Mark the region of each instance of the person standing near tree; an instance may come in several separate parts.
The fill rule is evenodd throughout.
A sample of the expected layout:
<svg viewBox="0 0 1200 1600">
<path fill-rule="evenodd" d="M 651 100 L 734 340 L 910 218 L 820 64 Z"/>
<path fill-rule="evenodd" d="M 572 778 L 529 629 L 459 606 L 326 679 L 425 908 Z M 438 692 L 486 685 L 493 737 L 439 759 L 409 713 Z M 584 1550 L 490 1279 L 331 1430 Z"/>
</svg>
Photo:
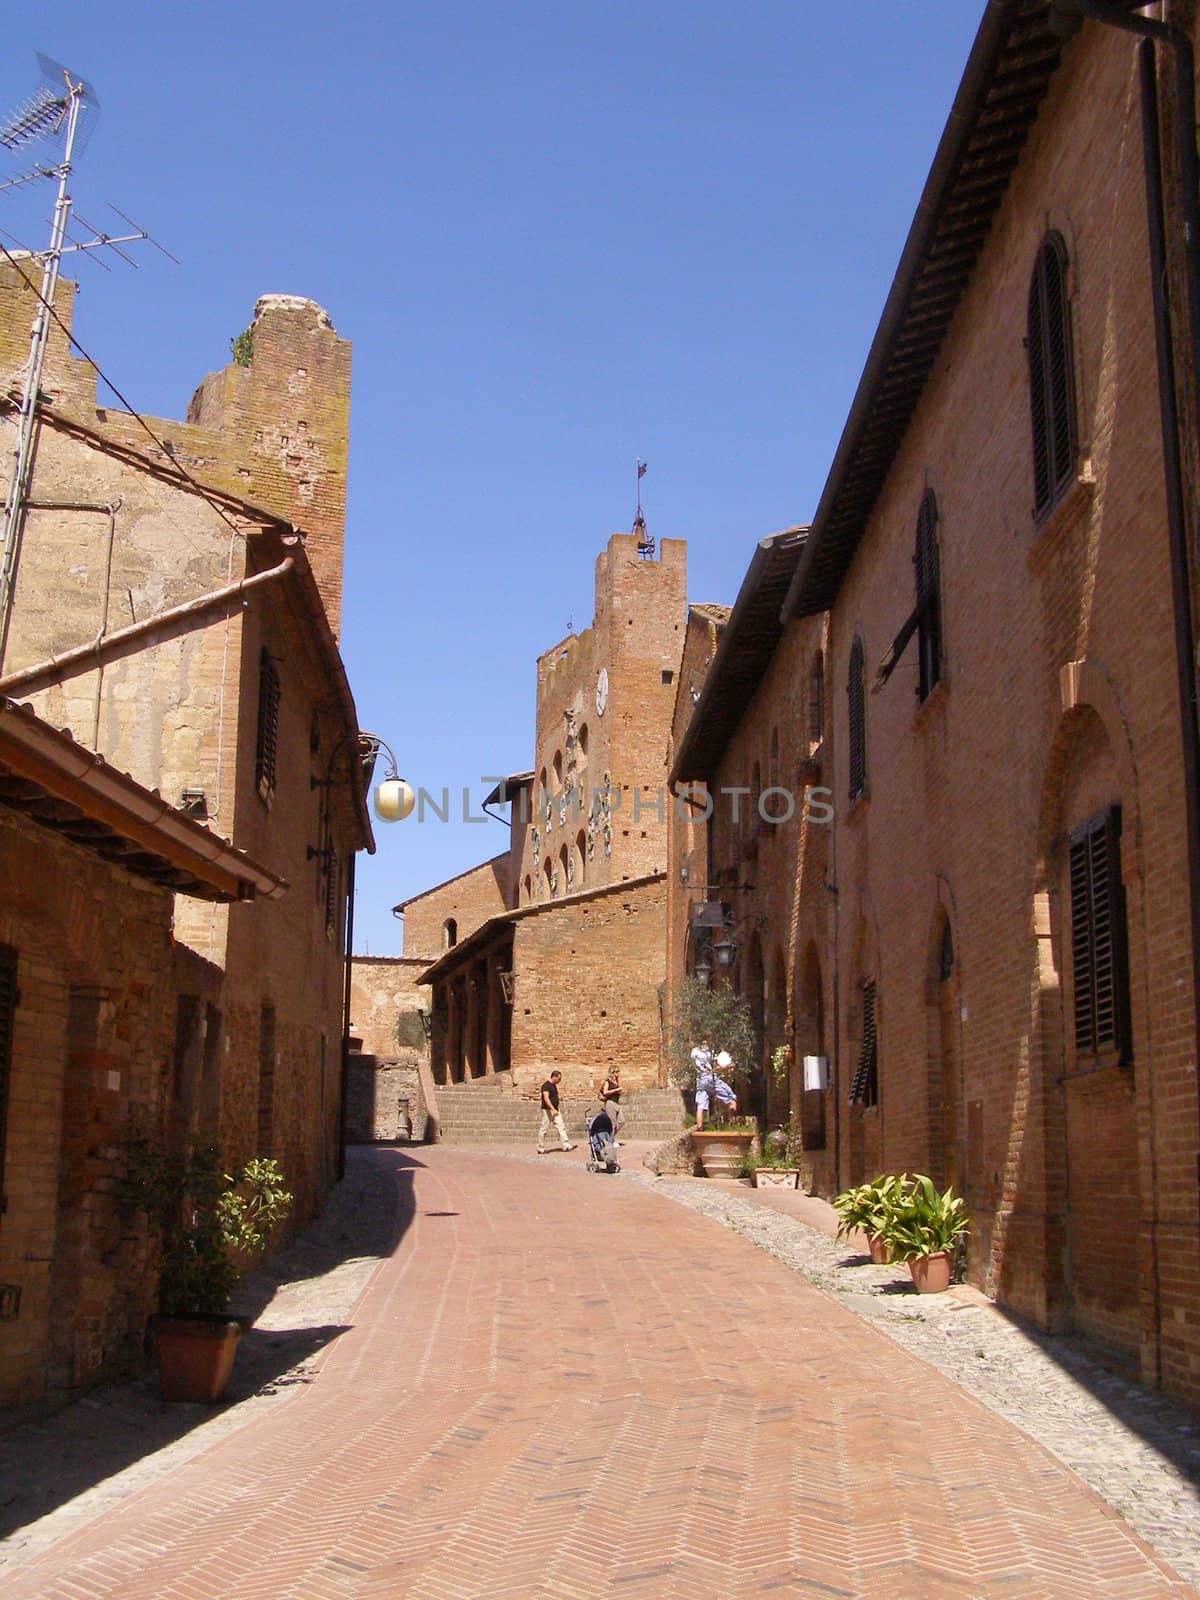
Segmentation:
<svg viewBox="0 0 1200 1600">
<path fill-rule="evenodd" d="M 539 1154 L 545 1153 L 545 1136 L 552 1127 L 557 1134 L 564 1151 L 572 1150 L 575 1146 L 569 1140 L 561 1112 L 559 1088 L 563 1074 L 557 1068 L 541 1086 L 541 1118 L 538 1135 L 537 1150 Z"/>
</svg>

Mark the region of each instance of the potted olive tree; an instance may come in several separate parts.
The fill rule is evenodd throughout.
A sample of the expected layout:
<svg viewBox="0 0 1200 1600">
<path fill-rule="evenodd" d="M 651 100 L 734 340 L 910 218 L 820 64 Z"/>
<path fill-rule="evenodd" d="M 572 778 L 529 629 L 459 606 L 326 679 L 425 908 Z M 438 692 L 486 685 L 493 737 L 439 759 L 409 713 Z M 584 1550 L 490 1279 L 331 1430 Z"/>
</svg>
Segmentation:
<svg viewBox="0 0 1200 1600">
<path fill-rule="evenodd" d="M 674 996 L 674 1024 L 667 1047 L 670 1078 L 679 1087 L 696 1091 L 699 1065 L 698 1051 L 708 1045 L 713 1070 L 722 1081 L 732 1078 L 739 1102 L 744 1102 L 744 1088 L 736 1081 L 740 1067 L 754 1059 L 756 1050 L 755 1033 L 748 1002 L 728 988 L 710 989 L 694 977 L 686 977 Z M 716 1097 L 691 1133 L 692 1147 L 707 1177 L 737 1177 L 741 1161 L 756 1143 L 758 1130 L 753 1120 L 738 1115 L 735 1107 L 727 1107 Z M 728 1067 L 717 1058 L 728 1057 Z"/>
<path fill-rule="evenodd" d="M 230 1174 L 215 1147 L 193 1144 L 165 1149 L 142 1137 L 128 1142 L 126 1196 L 149 1219 L 158 1285 L 158 1312 L 152 1324 L 159 1362 L 162 1398 L 215 1403 L 228 1383 L 244 1324 L 228 1312 L 230 1297 L 239 1276 L 289 1210 L 292 1197 L 284 1189 L 276 1161 L 257 1157 Z"/>
</svg>

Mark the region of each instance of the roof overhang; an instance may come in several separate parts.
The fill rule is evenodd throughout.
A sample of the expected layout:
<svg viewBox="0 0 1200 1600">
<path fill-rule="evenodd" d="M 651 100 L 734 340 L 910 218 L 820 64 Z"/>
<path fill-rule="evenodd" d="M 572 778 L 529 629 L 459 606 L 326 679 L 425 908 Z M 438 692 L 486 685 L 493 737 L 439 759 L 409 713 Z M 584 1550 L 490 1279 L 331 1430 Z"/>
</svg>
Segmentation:
<svg viewBox="0 0 1200 1600">
<path fill-rule="evenodd" d="M 534 780 L 534 773 L 530 771 L 506 776 L 499 781 L 482 803 L 484 807 L 510 803 L 521 790 L 532 787 Z"/>
<path fill-rule="evenodd" d="M 813 523 L 807 548 L 786 597 L 785 616 L 808 615 L 829 609 L 852 560 L 976 264 L 1062 54 L 1065 40 L 1052 29 L 1050 0 L 989 0 L 919 203 Z"/>
<path fill-rule="evenodd" d="M 808 538 L 807 528 L 797 527 L 764 538 L 756 548 L 735 603 L 725 623 L 699 699 L 679 745 L 668 782 L 707 782 L 714 776 L 719 760 L 770 664 L 783 631 L 782 607 Z"/>
<path fill-rule="evenodd" d="M 62 834 L 84 848 L 170 890 L 210 901 L 241 901 L 257 897 L 276 898 L 286 892 L 289 884 L 134 780 L 37 717 L 31 710 L 0 696 L 0 803 L 27 814 L 34 822 Z"/>
</svg>

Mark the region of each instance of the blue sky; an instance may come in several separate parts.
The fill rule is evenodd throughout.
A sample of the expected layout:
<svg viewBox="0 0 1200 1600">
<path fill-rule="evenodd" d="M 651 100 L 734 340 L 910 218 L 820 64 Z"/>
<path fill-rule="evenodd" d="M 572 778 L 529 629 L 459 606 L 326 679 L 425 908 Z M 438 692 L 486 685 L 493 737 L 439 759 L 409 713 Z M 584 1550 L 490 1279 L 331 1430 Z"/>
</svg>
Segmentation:
<svg viewBox="0 0 1200 1600">
<path fill-rule="evenodd" d="M 649 462 L 642 497 L 651 534 L 688 539 L 691 599 L 731 602 L 758 537 L 812 516 L 983 6 L 981 0 L 717 3 L 459 3 L 318 7 L 309 0 L 88 6 L 69 0 L 41 14 L 24 7 L 6 17 L 0 111 L 22 102 L 37 84 L 34 49 L 62 60 L 93 82 L 103 109 L 72 186 L 82 216 L 114 232 L 109 200 L 150 228 L 182 262 L 177 267 L 142 245 L 140 271 L 81 264 L 76 334 L 140 411 L 179 418 L 203 374 L 221 366 L 261 292 L 301 293 L 321 301 L 355 352 L 343 647 L 363 726 L 385 737 L 412 783 L 454 788 L 531 763 L 536 654 L 591 618 L 593 557 L 634 515 L 634 460 Z M 390 906 L 507 846 L 501 825 L 377 825 L 377 856 L 360 859 L 355 948 L 397 954 L 401 932 Z M 37 245 L 46 232 L 27 196 L 0 195 L 0 226 Z"/>
</svg>

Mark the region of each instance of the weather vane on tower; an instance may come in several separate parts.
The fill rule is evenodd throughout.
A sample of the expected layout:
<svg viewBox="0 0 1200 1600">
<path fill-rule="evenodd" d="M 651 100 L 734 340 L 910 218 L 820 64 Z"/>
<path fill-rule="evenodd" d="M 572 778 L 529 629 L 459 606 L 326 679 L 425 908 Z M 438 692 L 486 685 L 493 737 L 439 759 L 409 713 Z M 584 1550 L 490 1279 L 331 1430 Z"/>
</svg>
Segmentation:
<svg viewBox="0 0 1200 1600">
<path fill-rule="evenodd" d="M 647 470 L 647 464 L 639 458 L 636 462 L 636 493 L 637 497 L 635 517 L 631 531 L 638 536 L 638 554 L 641 559 L 653 559 L 655 548 L 655 541 L 648 534 L 640 497 L 640 483 Z"/>
</svg>

